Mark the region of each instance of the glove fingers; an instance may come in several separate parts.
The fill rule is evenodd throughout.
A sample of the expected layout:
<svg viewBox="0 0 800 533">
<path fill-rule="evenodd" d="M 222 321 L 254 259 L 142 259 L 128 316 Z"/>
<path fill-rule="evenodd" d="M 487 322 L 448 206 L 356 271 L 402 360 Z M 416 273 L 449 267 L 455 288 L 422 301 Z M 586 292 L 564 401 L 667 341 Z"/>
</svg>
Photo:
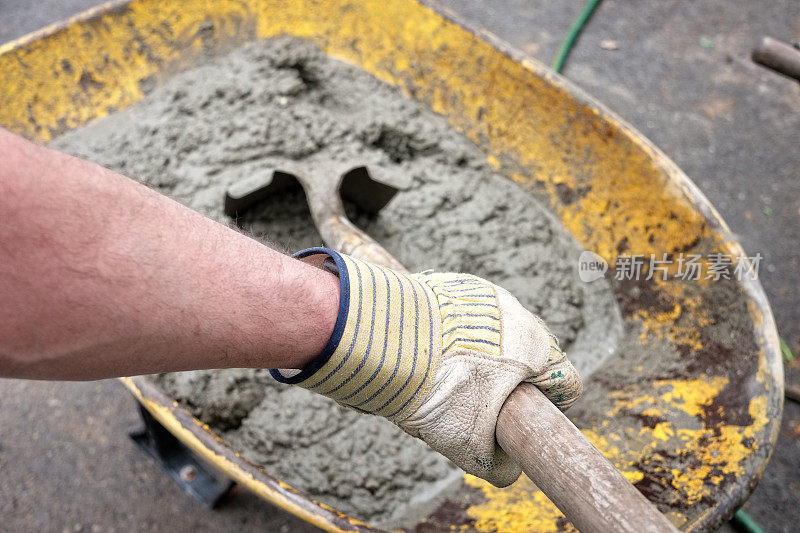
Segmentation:
<svg viewBox="0 0 800 533">
<path fill-rule="evenodd" d="M 432 390 L 430 399 L 413 414 L 398 425 L 408 433 L 423 440 L 468 473 L 484 479 L 499 487 L 510 485 L 518 478 L 522 468 L 497 445 L 495 437 L 496 420 L 505 398 L 524 377 L 519 367 L 505 367 L 491 363 L 491 358 L 464 351 L 446 360 L 439 369 L 440 380 Z M 493 395 L 485 391 L 499 392 Z"/>
<path fill-rule="evenodd" d="M 582 390 L 582 384 L 580 376 L 560 348 L 557 340 L 540 318 L 527 311 L 516 298 L 504 289 L 497 287 L 496 291 L 503 318 L 503 352 L 505 356 L 516 360 L 529 366 L 532 375 L 524 380 L 535 384 L 561 411 L 565 410 L 579 398 Z"/>
<path fill-rule="evenodd" d="M 565 411 L 580 397 L 582 390 L 582 381 L 575 368 L 558 346 L 557 342 L 553 336 L 553 346 L 548 363 L 542 372 L 527 381 L 538 387 L 560 410 Z"/>
</svg>

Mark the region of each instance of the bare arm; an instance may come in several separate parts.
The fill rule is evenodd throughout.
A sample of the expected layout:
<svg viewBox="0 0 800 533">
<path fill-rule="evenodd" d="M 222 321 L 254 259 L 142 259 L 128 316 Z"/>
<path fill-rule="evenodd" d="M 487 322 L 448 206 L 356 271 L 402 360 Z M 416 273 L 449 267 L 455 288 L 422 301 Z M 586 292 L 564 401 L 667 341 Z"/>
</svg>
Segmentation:
<svg viewBox="0 0 800 533">
<path fill-rule="evenodd" d="M 134 181 L 96 165 L 33 144 L 0 128 L 0 376 L 40 379 L 87 379 L 205 368 L 249 367 L 264 368 L 301 368 L 323 349 L 334 327 L 339 300 L 338 277 L 285 256 L 233 230 L 208 219 Z"/>
</svg>

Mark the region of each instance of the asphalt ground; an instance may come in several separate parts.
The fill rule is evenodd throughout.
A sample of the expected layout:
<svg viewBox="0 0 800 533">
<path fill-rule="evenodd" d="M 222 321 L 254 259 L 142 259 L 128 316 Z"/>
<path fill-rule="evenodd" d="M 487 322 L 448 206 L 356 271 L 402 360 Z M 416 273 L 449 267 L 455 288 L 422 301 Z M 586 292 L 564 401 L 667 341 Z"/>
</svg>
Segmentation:
<svg viewBox="0 0 800 533">
<path fill-rule="evenodd" d="M 786 41 L 800 37 L 800 4 L 797 0 L 628 2 L 604 0 L 576 44 L 562 73 L 606 104 L 655 143 L 698 184 L 737 235 L 749 255 L 761 254 L 760 278 L 770 300 L 780 334 L 795 351 L 800 351 L 800 309 L 795 291 L 800 283 L 800 84 L 750 62 L 750 50 L 764 34 Z M 130 442 L 126 433 L 138 425 L 135 403 L 117 382 L 59 383 L 0 380 L 0 531 L 216 531 L 232 528 L 243 531 L 305 531 L 313 528 L 247 493 L 240 493 L 216 510 L 207 510 L 177 490 L 176 485 Z M 443 0 L 438 3 L 547 64 L 583 4 L 583 0 Z M 779 443 L 763 479 L 744 509 L 768 531 L 796 531 L 800 522 L 800 406 L 787 401 Z M 0 42 L 5 42 L 100 3 L 89 0 L 0 0 Z M 788 369 L 787 382 L 800 386 L 800 370 Z"/>
</svg>

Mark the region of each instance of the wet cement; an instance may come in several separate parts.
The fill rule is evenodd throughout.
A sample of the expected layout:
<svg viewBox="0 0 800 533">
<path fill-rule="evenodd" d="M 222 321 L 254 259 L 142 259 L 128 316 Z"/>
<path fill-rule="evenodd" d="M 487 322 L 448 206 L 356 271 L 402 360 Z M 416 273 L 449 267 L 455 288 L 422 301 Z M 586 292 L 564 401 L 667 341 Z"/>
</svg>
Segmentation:
<svg viewBox="0 0 800 533">
<path fill-rule="evenodd" d="M 484 152 L 448 126 L 446 120 L 358 69 L 325 56 L 311 44 L 296 39 L 280 38 L 250 45 L 172 78 L 130 109 L 112 115 L 54 141 L 53 147 L 97 162 L 139 180 L 216 220 L 228 223 L 222 212 L 224 191 L 233 183 L 280 167 L 289 160 L 311 164 L 335 160 L 367 165 L 373 175 L 393 184 L 402 190 L 376 217 L 347 206 L 351 217 L 411 270 L 434 269 L 472 272 L 507 288 L 550 325 L 584 376 L 592 372 L 612 353 L 620 335 L 619 314 L 606 282 L 580 283 L 574 273 L 580 248 L 535 199 L 488 167 Z M 158 383 L 202 420 L 214 427 L 235 449 L 276 476 L 337 509 L 380 525 L 408 525 L 434 508 L 439 498 L 458 485 L 460 473 L 445 459 L 384 420 L 354 413 L 327 399 L 273 382 L 265 371 L 238 369 L 171 374 L 155 377 Z M 321 244 L 300 191 L 266 201 L 238 222 L 260 239 L 290 251 Z"/>
</svg>

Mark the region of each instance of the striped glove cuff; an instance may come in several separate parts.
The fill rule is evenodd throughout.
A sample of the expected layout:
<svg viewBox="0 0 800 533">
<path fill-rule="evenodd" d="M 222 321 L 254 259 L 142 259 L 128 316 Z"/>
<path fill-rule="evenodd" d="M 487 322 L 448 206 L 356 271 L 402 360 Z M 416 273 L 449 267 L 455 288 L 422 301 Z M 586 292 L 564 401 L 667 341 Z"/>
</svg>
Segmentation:
<svg viewBox="0 0 800 533">
<path fill-rule="evenodd" d="M 271 370 L 272 376 L 280 382 L 294 384 L 334 399 L 339 403 L 400 422 L 417 409 L 433 384 L 442 351 L 442 318 L 437 297 L 431 287 L 417 278 L 364 262 L 325 248 L 312 248 L 297 253 L 294 257 L 339 274 L 341 291 L 339 311 L 333 334 L 321 354 L 302 371 Z M 451 331 L 452 342 L 458 342 L 458 336 Z"/>
</svg>

